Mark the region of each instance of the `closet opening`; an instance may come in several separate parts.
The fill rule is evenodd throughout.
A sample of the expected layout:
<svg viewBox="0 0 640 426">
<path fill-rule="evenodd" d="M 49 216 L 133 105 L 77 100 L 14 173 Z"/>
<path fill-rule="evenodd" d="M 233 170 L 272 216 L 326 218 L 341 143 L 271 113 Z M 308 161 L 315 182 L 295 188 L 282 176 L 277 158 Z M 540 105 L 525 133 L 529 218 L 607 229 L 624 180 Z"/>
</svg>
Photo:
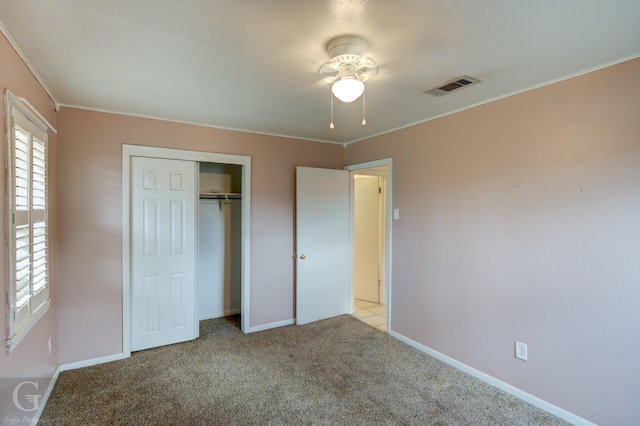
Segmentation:
<svg viewBox="0 0 640 426">
<path fill-rule="evenodd" d="M 243 333 L 252 332 L 250 314 L 250 224 L 251 158 L 247 156 L 122 144 L 122 251 L 123 255 L 122 298 L 122 331 L 123 357 L 128 357 L 135 351 L 198 338 L 201 318 L 232 318 Z M 171 268 L 175 259 L 182 260 L 181 269 Z M 145 270 L 145 259 L 158 261 Z M 177 330 L 183 333 L 176 337 Z M 161 256 L 170 257 L 157 260 Z"/>
<path fill-rule="evenodd" d="M 225 317 L 227 321 L 240 328 L 242 309 L 242 165 L 200 162 L 198 177 L 199 198 L 198 202 L 197 253 L 197 299 L 198 319 L 201 329 L 207 325 L 204 321 Z"/>
</svg>

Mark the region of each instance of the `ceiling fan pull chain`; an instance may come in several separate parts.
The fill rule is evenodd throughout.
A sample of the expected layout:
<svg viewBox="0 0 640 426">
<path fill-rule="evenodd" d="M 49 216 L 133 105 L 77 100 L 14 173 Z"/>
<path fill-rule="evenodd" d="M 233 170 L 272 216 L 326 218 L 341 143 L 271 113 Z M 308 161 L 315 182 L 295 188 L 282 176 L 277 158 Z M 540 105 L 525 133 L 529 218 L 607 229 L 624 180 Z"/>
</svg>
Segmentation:
<svg viewBox="0 0 640 426">
<path fill-rule="evenodd" d="M 330 90 L 330 122 L 329 127 L 330 129 L 334 129 L 333 116 L 333 94 Z"/>
<path fill-rule="evenodd" d="M 365 111 L 366 113 L 366 87 L 363 93 L 363 113 L 362 126 L 365 126 L 366 124 Z"/>
</svg>

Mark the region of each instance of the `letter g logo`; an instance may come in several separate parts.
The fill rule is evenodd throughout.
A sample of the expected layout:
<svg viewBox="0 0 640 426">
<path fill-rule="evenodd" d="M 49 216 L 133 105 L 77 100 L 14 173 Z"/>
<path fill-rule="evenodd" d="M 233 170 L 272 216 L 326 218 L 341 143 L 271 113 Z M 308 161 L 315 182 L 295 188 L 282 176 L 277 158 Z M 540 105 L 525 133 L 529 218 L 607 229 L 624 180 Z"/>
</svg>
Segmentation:
<svg viewBox="0 0 640 426">
<path fill-rule="evenodd" d="M 25 395 L 26 400 L 32 404 L 32 408 L 24 408 L 20 402 L 19 394 L 23 386 L 28 384 L 34 386 L 36 391 L 38 391 L 38 382 L 23 381 L 16 386 L 13 391 L 13 402 L 15 406 L 19 409 L 23 411 L 30 412 L 38 410 L 39 406 L 39 402 L 41 395 L 37 394 Z"/>
</svg>

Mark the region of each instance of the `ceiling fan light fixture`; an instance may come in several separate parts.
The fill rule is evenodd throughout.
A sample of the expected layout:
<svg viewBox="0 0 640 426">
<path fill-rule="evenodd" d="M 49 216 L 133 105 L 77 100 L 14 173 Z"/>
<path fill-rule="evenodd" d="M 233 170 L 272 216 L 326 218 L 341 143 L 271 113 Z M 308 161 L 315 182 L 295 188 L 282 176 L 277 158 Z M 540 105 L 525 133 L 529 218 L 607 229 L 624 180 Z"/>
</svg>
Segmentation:
<svg viewBox="0 0 640 426">
<path fill-rule="evenodd" d="M 367 43 L 361 38 L 357 36 L 339 36 L 329 41 L 326 47 L 330 60 L 321 66 L 318 72 L 324 81 L 331 84 L 331 93 L 339 100 L 346 103 L 350 103 L 361 97 L 365 90 L 365 81 L 377 74 L 377 64 L 366 55 Z M 363 125 L 367 124 L 363 114 Z"/>
<path fill-rule="evenodd" d="M 332 92 L 341 102 L 349 103 L 354 101 L 360 97 L 364 91 L 364 83 L 363 83 L 354 77 L 344 77 L 333 83 L 332 88 Z"/>
</svg>

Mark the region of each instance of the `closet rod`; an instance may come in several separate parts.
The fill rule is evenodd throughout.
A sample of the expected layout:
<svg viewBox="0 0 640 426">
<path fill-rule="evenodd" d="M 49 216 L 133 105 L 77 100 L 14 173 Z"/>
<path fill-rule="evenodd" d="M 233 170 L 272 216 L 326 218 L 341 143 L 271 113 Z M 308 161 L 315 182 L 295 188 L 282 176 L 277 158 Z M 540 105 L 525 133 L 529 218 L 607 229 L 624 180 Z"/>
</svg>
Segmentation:
<svg viewBox="0 0 640 426">
<path fill-rule="evenodd" d="M 200 195 L 200 199 L 206 199 L 227 200 L 240 199 L 242 198 L 241 194 L 237 193 L 201 193 Z"/>
</svg>

